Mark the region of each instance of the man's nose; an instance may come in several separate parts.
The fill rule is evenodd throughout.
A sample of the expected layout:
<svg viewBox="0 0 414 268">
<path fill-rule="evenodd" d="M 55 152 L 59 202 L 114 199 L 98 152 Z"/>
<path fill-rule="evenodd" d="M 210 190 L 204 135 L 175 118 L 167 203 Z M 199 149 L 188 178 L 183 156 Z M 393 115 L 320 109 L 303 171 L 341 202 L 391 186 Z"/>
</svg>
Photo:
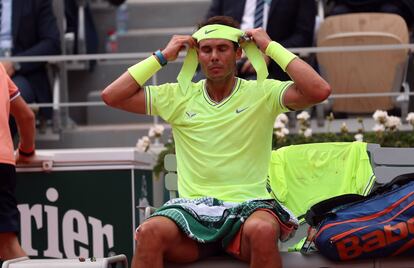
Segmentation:
<svg viewBox="0 0 414 268">
<path fill-rule="evenodd" d="M 213 49 L 211 55 L 211 60 L 214 61 L 218 59 L 218 53 L 216 49 Z"/>
</svg>

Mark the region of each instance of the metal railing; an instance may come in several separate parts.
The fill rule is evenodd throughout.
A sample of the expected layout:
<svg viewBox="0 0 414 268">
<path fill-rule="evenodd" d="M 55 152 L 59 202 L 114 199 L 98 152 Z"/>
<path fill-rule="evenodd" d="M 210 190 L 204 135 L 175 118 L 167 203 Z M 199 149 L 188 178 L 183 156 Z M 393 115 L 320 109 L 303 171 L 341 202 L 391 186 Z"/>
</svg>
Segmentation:
<svg viewBox="0 0 414 268">
<path fill-rule="evenodd" d="M 127 60 L 138 60 L 143 59 L 151 55 L 151 52 L 142 52 L 138 53 L 91 54 L 75 55 L 59 55 L 37 56 L 13 57 L 0 57 L 0 61 L 23 62 L 48 62 L 57 66 L 63 62 L 81 62 L 93 60 L 100 62 Z M 348 52 L 363 51 L 375 51 L 398 50 L 406 50 L 411 54 L 414 50 L 414 43 L 412 44 L 390 45 L 370 45 L 327 47 L 313 47 L 289 48 L 290 51 L 297 54 L 301 57 L 306 57 L 314 53 Z M 57 113 L 61 108 L 76 107 L 83 107 L 102 106 L 106 105 L 102 101 L 69 102 L 67 85 L 59 88 L 60 82 L 55 80 L 53 85 L 54 89 L 53 103 L 44 103 L 30 104 L 31 107 L 52 107 Z M 402 92 L 372 93 L 335 94 L 330 95 L 330 99 L 343 98 L 375 97 L 384 96 L 399 96 Z M 62 129 L 61 122 L 67 122 L 60 118 L 53 123 L 58 125 L 54 129 Z M 182 62 L 186 53 L 180 53 L 176 61 L 178 63 Z M 414 92 L 405 92 L 403 97 L 407 98 L 414 95 Z M 157 84 L 158 78 L 156 73 L 152 78 L 152 84 Z M 154 123 L 158 123 L 158 118 L 154 118 Z"/>
</svg>

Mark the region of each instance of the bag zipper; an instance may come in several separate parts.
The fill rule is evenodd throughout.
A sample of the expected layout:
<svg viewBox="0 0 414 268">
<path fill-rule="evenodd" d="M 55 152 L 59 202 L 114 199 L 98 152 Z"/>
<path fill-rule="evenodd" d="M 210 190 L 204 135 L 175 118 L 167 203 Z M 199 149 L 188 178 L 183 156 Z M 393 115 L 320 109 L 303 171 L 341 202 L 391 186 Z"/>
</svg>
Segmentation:
<svg viewBox="0 0 414 268">
<path fill-rule="evenodd" d="M 330 241 L 335 242 L 347 236 L 348 235 L 358 231 L 369 227 L 373 225 L 372 223 L 371 225 L 367 225 L 365 226 L 352 229 L 349 230 L 345 232 L 332 237 L 330 240 Z M 383 224 L 390 221 L 394 219 L 401 214 L 410 208 L 414 206 L 414 201 L 409 204 L 410 205 L 405 206 L 402 210 L 397 213 L 397 214 L 390 218 L 381 222 L 375 224 Z"/>
</svg>

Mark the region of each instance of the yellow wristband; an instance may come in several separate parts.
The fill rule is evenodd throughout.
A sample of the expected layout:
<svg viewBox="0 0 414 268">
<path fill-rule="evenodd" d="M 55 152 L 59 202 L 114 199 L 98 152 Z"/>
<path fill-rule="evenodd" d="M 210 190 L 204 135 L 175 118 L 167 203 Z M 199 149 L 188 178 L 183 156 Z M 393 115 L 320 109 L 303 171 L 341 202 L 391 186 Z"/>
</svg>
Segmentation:
<svg viewBox="0 0 414 268">
<path fill-rule="evenodd" d="M 266 49 L 265 53 L 270 57 L 284 70 L 285 72 L 288 65 L 291 61 L 297 57 L 297 56 L 288 50 L 278 43 L 274 41 L 273 41 L 271 42 L 270 42 Z"/>
<path fill-rule="evenodd" d="M 129 73 L 140 86 L 143 86 L 148 79 L 153 76 L 156 72 L 160 70 L 162 66 L 161 66 L 159 62 L 155 57 L 154 54 L 146 59 L 128 68 Z"/>
</svg>

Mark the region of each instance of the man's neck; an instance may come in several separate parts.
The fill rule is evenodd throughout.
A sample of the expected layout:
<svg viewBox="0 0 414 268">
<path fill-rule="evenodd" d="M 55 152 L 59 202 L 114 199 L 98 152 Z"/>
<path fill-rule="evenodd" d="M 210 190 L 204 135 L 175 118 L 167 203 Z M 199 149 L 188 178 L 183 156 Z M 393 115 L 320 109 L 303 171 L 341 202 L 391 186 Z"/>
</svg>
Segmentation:
<svg viewBox="0 0 414 268">
<path fill-rule="evenodd" d="M 227 97 L 232 93 L 234 86 L 236 82 L 236 77 L 232 76 L 231 78 L 219 81 L 215 81 L 207 79 L 206 82 L 206 89 L 210 99 L 217 103 L 221 102 L 221 101 Z"/>
</svg>

